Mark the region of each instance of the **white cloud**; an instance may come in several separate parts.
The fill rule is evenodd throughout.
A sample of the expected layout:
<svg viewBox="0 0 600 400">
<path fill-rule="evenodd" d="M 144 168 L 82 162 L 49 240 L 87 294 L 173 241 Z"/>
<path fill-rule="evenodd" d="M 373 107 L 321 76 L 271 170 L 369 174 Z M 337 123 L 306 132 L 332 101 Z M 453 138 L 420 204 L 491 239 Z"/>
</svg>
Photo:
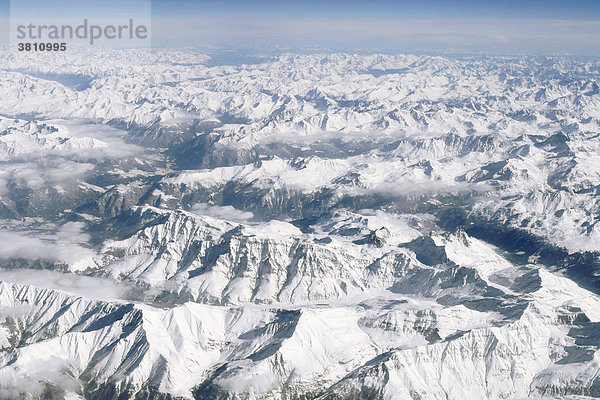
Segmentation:
<svg viewBox="0 0 600 400">
<path fill-rule="evenodd" d="M 209 205 L 205 203 L 196 203 L 191 209 L 191 211 L 197 214 L 205 216 L 209 216 L 215 218 L 238 222 L 244 222 L 249 220 L 253 218 L 254 216 L 252 212 L 244 211 L 239 210 L 231 206 L 217 206 Z"/>
<path fill-rule="evenodd" d="M 69 240 L 65 240 L 65 235 L 70 239 L 74 239 L 74 232 L 64 231 L 61 230 L 62 240 L 57 241 L 35 237 L 25 232 L 4 231 L 0 231 L 0 258 L 21 258 L 31 260 L 39 260 L 37 259 L 51 260 L 65 263 L 75 269 L 90 267 L 95 265 L 92 259 L 95 254 L 93 250 L 79 245 Z"/>
<path fill-rule="evenodd" d="M 81 222 L 67 222 L 59 228 L 58 235 L 59 239 L 65 242 L 72 243 L 83 243 L 87 242 L 90 238 L 89 234 L 83 232 L 85 227 L 85 223 Z"/>
<path fill-rule="evenodd" d="M 48 289 L 59 290 L 82 296 L 86 298 L 109 301 L 123 299 L 127 299 L 132 287 L 123 283 L 117 283 L 113 280 L 108 278 L 92 277 L 47 270 L 21 269 L 15 270 L 6 270 L 0 269 L 0 281 L 29 285 L 35 286 Z M 16 312 L 19 310 L 11 310 Z"/>
</svg>

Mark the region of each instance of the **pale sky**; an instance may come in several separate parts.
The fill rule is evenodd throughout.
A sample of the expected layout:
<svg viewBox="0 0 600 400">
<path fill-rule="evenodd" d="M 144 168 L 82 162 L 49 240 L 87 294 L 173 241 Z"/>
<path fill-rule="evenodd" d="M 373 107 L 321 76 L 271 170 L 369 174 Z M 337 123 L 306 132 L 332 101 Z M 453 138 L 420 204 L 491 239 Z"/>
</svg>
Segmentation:
<svg viewBox="0 0 600 400">
<path fill-rule="evenodd" d="M 437 52 L 552 55 L 557 54 L 600 56 L 600 1 L 578 0 L 517 1 L 513 0 L 407 1 L 358 0 L 354 1 L 326 0 L 222 0 L 218 1 L 186 0 L 109 0 L 100 2 L 84 0 L 13 0 L 13 17 L 40 18 L 52 24 L 52 19 L 67 16 L 93 18 L 104 18 L 147 15 L 151 8 L 152 45 L 156 47 L 176 47 L 221 48 L 266 51 L 300 51 Z M 0 0 L 0 33 L 6 41 L 8 30 L 8 1 Z"/>
</svg>

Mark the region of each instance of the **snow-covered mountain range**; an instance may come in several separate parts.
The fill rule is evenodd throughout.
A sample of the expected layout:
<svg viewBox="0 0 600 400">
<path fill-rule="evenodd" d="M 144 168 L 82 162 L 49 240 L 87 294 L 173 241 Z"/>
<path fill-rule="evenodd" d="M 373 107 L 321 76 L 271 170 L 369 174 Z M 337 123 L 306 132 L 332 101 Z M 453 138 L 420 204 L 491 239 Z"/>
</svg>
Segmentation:
<svg viewBox="0 0 600 400">
<path fill-rule="evenodd" d="M 600 62 L 573 58 L 385 55 L 285 55 L 240 65 L 219 65 L 203 54 L 173 50 L 93 50 L 59 54 L 0 53 L 0 393 L 0 399 L 424 399 L 598 398 L 600 389 Z"/>
</svg>

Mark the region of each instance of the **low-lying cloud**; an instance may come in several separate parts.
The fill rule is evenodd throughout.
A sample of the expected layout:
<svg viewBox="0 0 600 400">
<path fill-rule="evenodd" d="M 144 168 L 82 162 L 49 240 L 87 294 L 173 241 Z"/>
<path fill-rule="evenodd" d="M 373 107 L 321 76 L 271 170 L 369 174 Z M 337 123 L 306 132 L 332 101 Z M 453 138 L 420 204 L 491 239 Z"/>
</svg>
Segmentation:
<svg viewBox="0 0 600 400">
<path fill-rule="evenodd" d="M 93 259 L 95 253 L 92 249 L 84 247 L 78 244 L 85 241 L 85 236 L 76 237 L 78 234 L 73 226 L 67 226 L 67 231 L 59 230 L 59 237 L 62 236 L 58 241 L 51 238 L 42 238 L 34 236 L 32 232 L 0 231 L 0 258 L 8 259 L 13 258 L 20 258 L 28 260 L 48 260 L 66 264 L 75 269 L 84 269 L 88 267 L 94 266 Z"/>
<path fill-rule="evenodd" d="M 31 285 L 47 289 L 58 290 L 91 299 L 108 301 L 126 299 L 128 298 L 128 293 L 131 289 L 130 285 L 118 283 L 111 279 L 107 278 L 84 276 L 71 273 L 65 273 L 48 270 L 27 269 L 9 270 L 0 269 L 0 281 L 27 285 Z"/>
<path fill-rule="evenodd" d="M 205 216 L 237 222 L 245 222 L 253 218 L 254 216 L 252 212 L 245 211 L 239 210 L 231 206 L 217 206 L 211 205 L 204 203 L 198 203 L 191 207 L 191 211 L 197 214 Z"/>
</svg>

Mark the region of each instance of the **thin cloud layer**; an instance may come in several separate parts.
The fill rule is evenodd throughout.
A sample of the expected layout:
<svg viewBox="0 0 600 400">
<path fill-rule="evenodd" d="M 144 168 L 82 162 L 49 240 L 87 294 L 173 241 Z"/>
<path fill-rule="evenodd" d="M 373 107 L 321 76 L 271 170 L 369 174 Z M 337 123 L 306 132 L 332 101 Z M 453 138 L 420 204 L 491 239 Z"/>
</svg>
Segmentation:
<svg viewBox="0 0 600 400">
<path fill-rule="evenodd" d="M 181 17 L 157 18 L 153 21 L 153 44 L 161 46 L 177 43 L 191 45 L 217 45 L 245 48 L 277 48 L 290 50 L 315 49 L 345 50 L 350 49 L 361 50 L 376 49 L 380 51 L 416 51 L 420 50 L 451 51 L 552 54 L 556 53 L 590 55 L 597 54 L 600 32 L 600 21 L 554 20 L 455 19 L 393 20 L 369 19 L 346 19 L 324 18 L 320 19 L 292 18 L 281 19 L 229 17 L 200 17 L 190 18 Z"/>
<path fill-rule="evenodd" d="M 239 210 L 231 206 L 214 206 L 204 203 L 198 203 L 192 207 L 191 211 L 197 214 L 205 216 L 209 216 L 215 218 L 223 219 L 236 222 L 244 222 L 249 220 L 253 218 L 254 216 L 252 212 L 244 211 Z"/>
<path fill-rule="evenodd" d="M 85 268 L 93 265 L 93 259 L 95 251 L 77 244 L 87 237 L 84 234 L 78 238 L 75 237 L 76 234 L 73 226 L 68 226 L 66 231 L 60 230 L 61 239 L 57 241 L 50 239 L 43 239 L 31 236 L 26 232 L 0 231 L 0 258 L 8 259 L 11 258 L 22 258 L 28 260 L 51 260 L 67 264 L 74 268 Z"/>
</svg>

